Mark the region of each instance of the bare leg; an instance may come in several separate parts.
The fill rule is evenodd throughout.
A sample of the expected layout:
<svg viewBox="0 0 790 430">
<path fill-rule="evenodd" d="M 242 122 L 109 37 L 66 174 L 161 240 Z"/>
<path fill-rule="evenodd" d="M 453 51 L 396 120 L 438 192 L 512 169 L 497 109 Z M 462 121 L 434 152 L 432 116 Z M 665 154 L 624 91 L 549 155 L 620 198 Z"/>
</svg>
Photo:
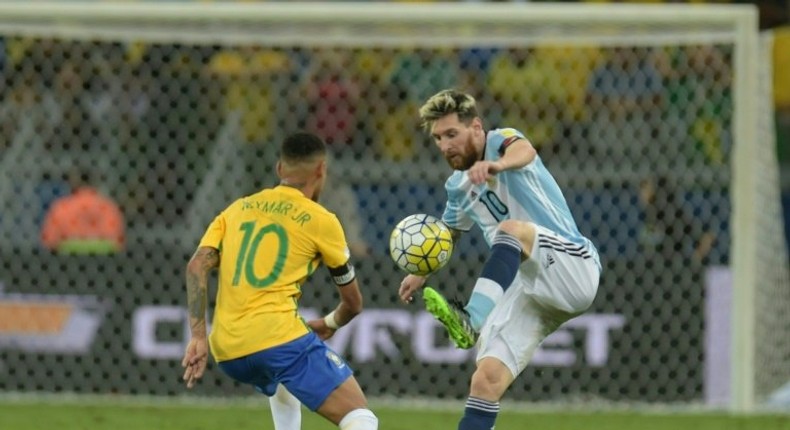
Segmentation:
<svg viewBox="0 0 790 430">
<path fill-rule="evenodd" d="M 513 382 L 514 378 L 512 374 L 505 364 L 493 357 L 485 357 L 478 362 L 477 369 L 473 375 L 470 387 L 470 394 L 467 400 L 463 416 L 458 425 L 458 430 L 470 430 L 493 429 L 499 412 L 499 400 L 509 385 Z"/>
<path fill-rule="evenodd" d="M 367 401 L 363 392 L 356 379 L 352 376 L 335 389 L 318 409 L 317 413 L 336 425 L 339 425 L 342 419 L 351 412 L 360 409 L 368 410 Z"/>
</svg>

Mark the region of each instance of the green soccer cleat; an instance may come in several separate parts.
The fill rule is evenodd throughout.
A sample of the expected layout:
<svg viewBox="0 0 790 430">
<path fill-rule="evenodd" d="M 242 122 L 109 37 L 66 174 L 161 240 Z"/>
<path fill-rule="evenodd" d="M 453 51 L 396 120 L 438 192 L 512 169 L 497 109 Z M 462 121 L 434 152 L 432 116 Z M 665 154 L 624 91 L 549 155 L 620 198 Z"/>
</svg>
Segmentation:
<svg viewBox="0 0 790 430">
<path fill-rule="evenodd" d="M 470 322 L 469 315 L 460 302 L 456 301 L 449 301 L 433 288 L 426 286 L 423 291 L 423 298 L 425 302 L 426 310 L 434 316 L 437 320 L 443 324 L 452 340 L 458 348 L 465 349 L 470 349 L 475 345 L 478 334 L 472 327 Z"/>
</svg>

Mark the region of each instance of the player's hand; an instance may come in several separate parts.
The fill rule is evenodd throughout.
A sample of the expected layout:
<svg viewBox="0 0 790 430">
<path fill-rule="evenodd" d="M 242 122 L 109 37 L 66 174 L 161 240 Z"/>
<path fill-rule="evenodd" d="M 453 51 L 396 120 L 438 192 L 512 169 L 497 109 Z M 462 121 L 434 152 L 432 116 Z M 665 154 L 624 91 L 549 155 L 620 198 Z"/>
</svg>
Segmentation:
<svg viewBox="0 0 790 430">
<path fill-rule="evenodd" d="M 405 277 L 401 283 L 399 289 L 399 296 L 402 301 L 407 304 L 411 303 L 413 300 L 413 294 L 419 289 L 423 287 L 425 283 L 427 278 L 422 276 L 414 275 L 410 274 Z"/>
<path fill-rule="evenodd" d="M 322 318 L 307 321 L 308 326 L 312 329 L 321 340 L 326 340 L 332 337 L 337 330 L 331 328 L 327 326 L 325 320 Z"/>
<path fill-rule="evenodd" d="M 206 367 L 208 358 L 208 346 L 206 338 L 192 338 L 187 346 L 184 357 L 182 361 L 182 365 L 185 369 L 182 379 L 186 382 L 187 388 L 192 388 L 198 380 L 202 377 Z"/>
<path fill-rule="evenodd" d="M 502 167 L 498 162 L 485 160 L 481 160 L 476 162 L 467 172 L 471 182 L 476 185 L 478 185 L 488 181 L 494 175 L 502 171 Z"/>
</svg>

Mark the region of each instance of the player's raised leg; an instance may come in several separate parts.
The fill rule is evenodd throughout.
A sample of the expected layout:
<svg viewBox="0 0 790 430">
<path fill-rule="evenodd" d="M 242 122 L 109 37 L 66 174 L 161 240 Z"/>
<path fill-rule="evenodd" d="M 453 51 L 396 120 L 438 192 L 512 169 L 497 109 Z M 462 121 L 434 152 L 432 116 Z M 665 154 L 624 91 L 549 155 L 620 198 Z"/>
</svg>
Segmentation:
<svg viewBox="0 0 790 430">
<path fill-rule="evenodd" d="M 467 312 L 461 303 L 453 300 L 449 301 L 440 293 L 430 286 L 426 286 L 423 291 L 423 298 L 425 302 L 426 310 L 434 316 L 446 329 L 451 339 L 459 348 L 468 349 L 473 347 L 477 339 L 477 332 L 473 329 Z"/>
<path fill-rule="evenodd" d="M 513 220 L 506 220 L 501 223 L 493 240 L 490 253 L 478 278 L 469 301 L 465 307 L 470 317 L 471 323 L 475 330 L 479 331 L 496 303 L 513 282 L 523 259 L 529 258 L 528 250 L 532 250 L 536 229 L 533 223 Z"/>
<path fill-rule="evenodd" d="M 501 223 L 492 244 L 491 252 L 474 287 L 471 297 L 466 306 L 462 307 L 457 303 L 449 301 L 433 288 L 426 287 L 423 296 L 427 310 L 437 318 L 446 328 L 450 337 L 459 348 L 467 349 L 473 347 L 479 331 L 496 303 L 515 279 L 522 258 L 528 258 L 529 254 L 523 250 L 531 250 L 535 236 L 535 224 L 511 220 L 506 220 Z"/>
</svg>

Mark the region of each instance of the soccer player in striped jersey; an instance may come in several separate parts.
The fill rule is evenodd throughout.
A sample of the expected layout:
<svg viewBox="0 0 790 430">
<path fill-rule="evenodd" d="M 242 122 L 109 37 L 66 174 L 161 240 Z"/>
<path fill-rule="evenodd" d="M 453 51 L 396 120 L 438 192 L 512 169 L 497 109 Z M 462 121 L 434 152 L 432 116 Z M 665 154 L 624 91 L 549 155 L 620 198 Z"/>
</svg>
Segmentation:
<svg viewBox="0 0 790 430">
<path fill-rule="evenodd" d="M 236 200 L 212 221 L 187 266 L 186 278 L 191 337 L 182 362 L 187 387 L 191 388 L 204 373 L 209 346 L 219 368 L 237 381 L 250 384 L 265 395 L 274 396 L 280 383 L 306 406 L 344 430 L 377 430 L 378 419 L 368 408 L 366 399 L 348 364 L 323 342 L 360 313 L 364 306 L 342 227 L 336 216 L 317 203 L 327 175 L 327 150 L 323 141 L 313 134 L 297 133 L 285 138 L 276 170 L 280 180 L 279 185 Z M 323 318 L 305 322 L 297 313 L 302 284 L 322 262 L 327 266 L 340 294 L 339 306 Z M 217 297 L 211 332 L 208 337 L 206 318 L 208 273 L 215 268 L 219 270 Z"/>
<path fill-rule="evenodd" d="M 563 323 L 587 310 L 597 293 L 601 266 L 596 248 L 578 229 L 561 190 L 529 141 L 520 131 L 510 128 L 485 130 L 473 96 L 454 90 L 444 90 L 429 98 L 419 111 L 423 125 L 454 171 L 446 181 L 447 201 L 442 220 L 454 231 L 454 239 L 477 224 L 491 249 L 467 304 L 448 300 L 436 289 L 425 286 L 426 278 L 408 274 L 402 282 L 398 293 L 404 302 L 411 302 L 415 292 L 422 287 L 426 308 L 444 325 L 455 344 L 461 348 L 478 347 L 476 369 L 472 377 L 465 413 L 458 426 L 459 430 L 487 430 L 493 428 L 502 395 L 518 375 L 524 370 L 541 341 Z"/>
</svg>

